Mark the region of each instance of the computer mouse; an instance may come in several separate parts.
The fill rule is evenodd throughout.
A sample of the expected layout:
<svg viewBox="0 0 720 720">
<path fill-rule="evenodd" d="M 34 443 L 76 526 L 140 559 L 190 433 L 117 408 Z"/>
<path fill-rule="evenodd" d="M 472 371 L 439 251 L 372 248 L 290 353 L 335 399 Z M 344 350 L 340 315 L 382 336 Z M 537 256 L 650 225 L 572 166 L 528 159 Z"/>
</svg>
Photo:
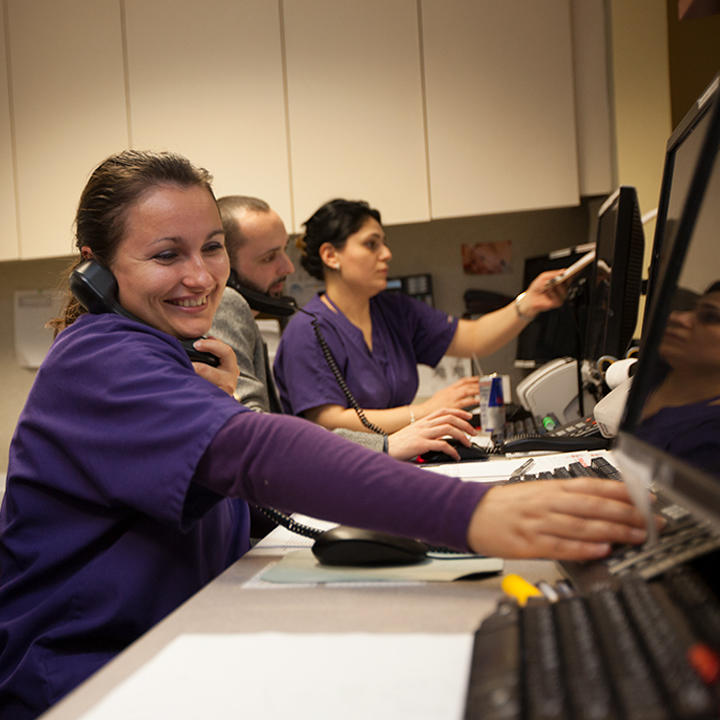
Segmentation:
<svg viewBox="0 0 720 720">
<path fill-rule="evenodd" d="M 359 566 L 384 566 L 416 564 L 425 560 L 428 546 L 417 540 L 380 532 L 345 526 L 338 526 L 324 532 L 316 538 L 312 547 L 312 552 L 321 564 L 330 565 Z"/>
<path fill-rule="evenodd" d="M 489 458 L 489 449 L 483 449 L 472 443 L 469 448 L 453 438 L 445 440 L 458 452 L 460 458 L 460 462 L 470 461 L 485 460 Z M 437 463 L 450 463 L 457 462 L 454 458 L 441 451 L 435 450 L 431 450 L 419 456 L 419 462 L 428 464 Z"/>
</svg>

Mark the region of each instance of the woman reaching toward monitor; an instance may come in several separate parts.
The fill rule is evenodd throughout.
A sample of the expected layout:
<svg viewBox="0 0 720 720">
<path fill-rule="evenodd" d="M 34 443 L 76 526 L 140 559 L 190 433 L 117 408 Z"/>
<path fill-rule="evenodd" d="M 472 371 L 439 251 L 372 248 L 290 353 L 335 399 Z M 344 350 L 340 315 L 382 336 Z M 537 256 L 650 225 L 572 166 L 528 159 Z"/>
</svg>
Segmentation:
<svg viewBox="0 0 720 720">
<path fill-rule="evenodd" d="M 328 428 L 364 429 L 364 424 L 328 364 L 327 351 L 332 356 L 345 383 L 368 422 L 389 434 L 440 408 L 465 408 L 478 404 L 478 377 L 464 378 L 439 391 L 424 402 L 413 402 L 418 386 L 417 363 L 435 366 L 444 355 L 459 357 L 481 357 L 491 354 L 515 337 L 538 313 L 561 305 L 567 290 L 562 284 L 547 288 L 547 281 L 562 271 L 544 272 L 509 305 L 475 320 L 456 319 L 404 295 L 384 293 L 391 256 L 379 213 L 365 202 L 337 199 L 324 204 L 306 223 L 301 262 L 310 275 L 325 282 L 325 290 L 292 318 L 281 339 L 274 366 L 275 377 L 285 412 L 308 418 Z M 324 349 L 313 327 L 315 322 L 328 348 Z"/>
<path fill-rule="evenodd" d="M 248 502 L 483 553 L 513 557 L 594 558 L 608 554 L 612 542 L 641 542 L 645 537 L 642 520 L 621 483 L 591 478 L 491 487 L 429 473 L 350 443 L 300 418 L 251 412 L 230 396 L 237 372 L 232 350 L 215 339 L 197 340 L 195 348 L 219 356 L 219 368 L 191 363 L 181 341 L 208 333 L 229 272 L 222 227 L 207 173 L 177 155 L 126 151 L 107 159 L 93 172 L 83 192 L 76 217 L 76 243 L 81 259 L 93 259 L 116 276 L 119 302 L 135 318 L 115 313 L 91 314 L 72 301 L 58 322 L 60 330 L 37 375 L 11 442 L 5 497 L 0 512 L 0 697 L 3 720 L 29 720 L 36 717 L 240 557 L 249 549 Z"/>
</svg>

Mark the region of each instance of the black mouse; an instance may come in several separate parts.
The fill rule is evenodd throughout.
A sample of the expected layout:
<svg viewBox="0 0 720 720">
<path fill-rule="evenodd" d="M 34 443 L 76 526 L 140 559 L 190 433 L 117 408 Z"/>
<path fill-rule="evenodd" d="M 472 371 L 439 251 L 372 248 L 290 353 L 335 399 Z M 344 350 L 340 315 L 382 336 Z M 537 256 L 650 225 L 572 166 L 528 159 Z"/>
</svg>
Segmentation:
<svg viewBox="0 0 720 720">
<path fill-rule="evenodd" d="M 380 532 L 345 526 L 339 526 L 323 532 L 316 539 L 312 547 L 312 552 L 321 564 L 330 565 L 359 566 L 384 566 L 416 564 L 425 560 L 428 547 L 420 541 Z"/>
<path fill-rule="evenodd" d="M 460 462 L 470 461 L 485 460 L 489 458 L 489 451 L 472 444 L 468 447 L 453 438 L 445 440 L 458 452 L 460 458 Z M 454 458 L 439 450 L 431 450 L 419 456 L 419 462 L 428 464 L 437 463 L 450 463 L 457 462 Z"/>
</svg>

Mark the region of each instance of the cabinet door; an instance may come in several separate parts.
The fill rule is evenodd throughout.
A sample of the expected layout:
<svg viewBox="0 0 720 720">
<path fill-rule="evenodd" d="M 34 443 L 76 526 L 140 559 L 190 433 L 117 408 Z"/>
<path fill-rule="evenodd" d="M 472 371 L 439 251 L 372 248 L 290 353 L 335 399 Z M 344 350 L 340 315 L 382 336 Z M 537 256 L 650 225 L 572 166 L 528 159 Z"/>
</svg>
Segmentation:
<svg viewBox="0 0 720 720">
<path fill-rule="evenodd" d="M 73 221 L 80 194 L 89 174 L 105 157 L 128 146 L 121 32 L 120 3 L 115 0 L 7 0 L 16 146 L 20 247 L 21 259 L 68 255 L 72 252 Z"/>
<path fill-rule="evenodd" d="M 421 0 L 425 66 L 430 182 L 433 218 L 505 212 L 578 204 L 579 198 L 573 87 L 571 27 L 568 0 L 545 0 L 539 3 L 519 0 Z"/>
<path fill-rule="evenodd" d="M 140 149 L 171 150 L 184 155 L 213 174 L 216 195 L 237 194 L 258 196 L 269 202 L 290 226 L 291 216 L 287 140 L 279 11 L 278 3 L 258 0 L 125 0 L 128 50 L 128 79 L 132 145 Z"/>
<path fill-rule="evenodd" d="M 9 104 L 9 90 L 7 82 L 7 73 L 4 16 L 0 12 L 0 261 L 19 258 L 19 250 L 17 232 L 16 205 L 13 171 L 13 160 L 11 126 Z"/>
<path fill-rule="evenodd" d="M 366 200 L 382 212 L 384 222 L 395 223 L 429 220 L 429 213 L 417 4 L 412 0 L 284 0 L 284 15 L 287 65 L 288 110 L 290 127 L 293 193 L 297 220 L 302 223 L 319 205 L 335 196 Z"/>
</svg>

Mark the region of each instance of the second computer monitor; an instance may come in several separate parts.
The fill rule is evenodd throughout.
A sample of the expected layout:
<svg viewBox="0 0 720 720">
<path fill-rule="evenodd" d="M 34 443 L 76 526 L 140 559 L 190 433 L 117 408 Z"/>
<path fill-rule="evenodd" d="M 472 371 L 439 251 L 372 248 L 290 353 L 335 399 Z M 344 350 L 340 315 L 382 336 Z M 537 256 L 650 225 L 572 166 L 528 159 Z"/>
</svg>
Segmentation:
<svg viewBox="0 0 720 720">
<path fill-rule="evenodd" d="M 588 305 L 583 357 L 593 363 L 604 357 L 617 359 L 625 356 L 635 333 L 639 304 L 644 246 L 644 237 L 637 196 L 634 187 L 622 186 L 608 198 L 599 211 L 596 246 L 596 256 L 589 279 Z"/>
</svg>

